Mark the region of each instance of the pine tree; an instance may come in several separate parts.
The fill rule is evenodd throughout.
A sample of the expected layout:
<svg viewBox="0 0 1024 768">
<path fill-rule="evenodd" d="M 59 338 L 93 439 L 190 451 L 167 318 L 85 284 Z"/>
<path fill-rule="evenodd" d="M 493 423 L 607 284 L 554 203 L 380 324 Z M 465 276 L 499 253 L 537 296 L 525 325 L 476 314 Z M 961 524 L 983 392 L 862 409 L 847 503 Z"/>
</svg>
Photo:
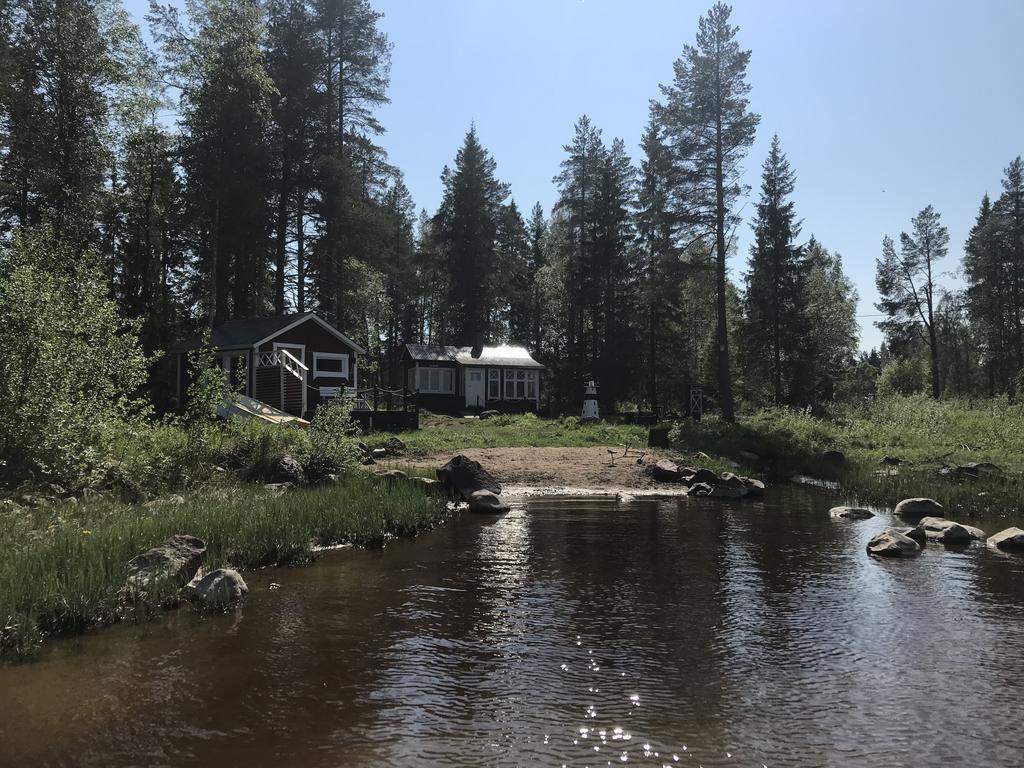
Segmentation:
<svg viewBox="0 0 1024 768">
<path fill-rule="evenodd" d="M 523 343 L 528 341 L 530 329 L 530 307 L 533 279 L 530 268 L 531 249 L 527 226 L 514 200 L 502 207 L 496 239 L 496 266 L 494 274 L 497 279 L 493 287 L 497 303 L 495 317 L 492 325 L 498 338 Z"/>
<path fill-rule="evenodd" d="M 753 225 L 755 239 L 750 256 L 742 326 L 742 344 L 748 378 L 769 384 L 774 405 L 797 404 L 795 396 L 802 347 L 810 330 L 807 323 L 805 287 L 807 270 L 801 249 L 796 243 L 800 230 L 791 196 L 795 186 L 795 178 L 776 134 L 773 138 L 768 158 L 763 165 L 761 195 Z"/>
<path fill-rule="evenodd" d="M 690 221 L 714 241 L 716 286 L 716 351 L 719 401 L 724 419 L 733 421 L 734 413 L 728 330 L 727 232 L 737 221 L 732 206 L 745 189 L 741 182 L 741 163 L 753 141 L 760 117 L 748 110 L 746 71 L 751 52 L 741 50 L 735 38 L 739 28 L 728 24 L 732 8 L 719 1 L 699 21 L 696 46 L 687 45 L 675 65 L 672 85 L 661 87 L 666 103 L 655 106 L 658 118 L 685 174 L 681 181 L 687 189 L 679 197 L 687 201 Z"/>
<path fill-rule="evenodd" d="M 524 338 L 529 344 L 534 355 L 544 357 L 543 341 L 544 314 L 542 272 L 548 264 L 547 225 L 542 207 L 539 202 L 533 206 L 527 226 L 528 246 L 528 257 L 527 272 L 529 276 L 529 292 L 527 303 Z"/>
<path fill-rule="evenodd" d="M 494 287 L 499 278 L 495 272 L 495 251 L 502 206 L 509 193 L 509 187 L 495 178 L 496 162 L 480 143 L 475 126 L 471 127 L 456 155 L 453 169 L 445 167 L 441 177 L 444 190 L 442 202 L 432 222 L 433 238 L 447 265 L 448 295 L 445 302 L 450 316 L 447 322 L 451 338 L 458 343 L 470 345 L 492 334 L 492 313 L 496 303 Z"/>
<path fill-rule="evenodd" d="M 938 300 L 938 287 L 935 282 L 937 263 L 947 255 L 949 232 L 940 222 L 940 215 L 929 205 L 912 219 L 912 234 L 901 232 L 899 256 L 891 239 L 886 237 L 883 243 L 883 258 L 877 261 L 876 284 L 881 300 L 876 306 L 887 318 L 875 324 L 886 334 L 887 343 L 905 343 L 916 335 L 922 339 L 929 352 L 932 397 L 939 397 L 941 390 L 939 377 L 940 357 L 935 324 L 935 310 Z"/>
<path fill-rule="evenodd" d="M 1001 247 L 998 217 L 994 213 L 987 193 L 983 198 L 977 218 L 966 243 L 963 263 L 968 286 L 966 290 L 966 306 L 972 324 L 977 331 L 980 344 L 982 365 L 985 370 L 990 395 L 1008 391 L 1012 381 L 1010 347 L 1012 318 L 1008 312 L 1009 295 L 1013 282 L 1006 273 L 1007 263 L 1004 259 Z"/>
<path fill-rule="evenodd" d="M 267 140 L 270 116 L 270 101 L 275 88 L 266 70 L 264 52 L 265 30 L 262 10 L 255 0 L 199 0 L 189 5 L 189 25 L 184 24 L 175 7 L 153 5 L 150 16 L 156 38 L 162 45 L 170 72 L 181 88 L 182 120 L 182 164 L 186 177 L 185 192 L 186 215 L 194 228 L 193 239 L 197 244 L 194 267 L 198 280 L 192 291 L 195 300 L 203 306 L 210 325 L 234 316 L 247 316 L 267 311 L 271 298 L 267 289 L 270 244 L 269 231 L 270 152 Z"/>
</svg>

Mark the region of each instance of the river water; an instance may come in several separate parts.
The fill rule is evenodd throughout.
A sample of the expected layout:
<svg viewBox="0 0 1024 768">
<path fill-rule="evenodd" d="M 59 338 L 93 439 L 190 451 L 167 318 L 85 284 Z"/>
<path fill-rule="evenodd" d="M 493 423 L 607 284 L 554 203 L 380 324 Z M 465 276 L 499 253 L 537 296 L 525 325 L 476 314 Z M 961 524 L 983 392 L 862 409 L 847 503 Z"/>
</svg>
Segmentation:
<svg viewBox="0 0 1024 768">
<path fill-rule="evenodd" d="M 58 642 L 37 662 L 0 668 L 0 765 L 563 766 L 1019 766 L 1024 764 L 1024 560 L 974 545 L 966 550 L 932 546 L 914 560 L 876 561 L 863 551 L 867 539 L 890 520 L 886 514 L 864 522 L 833 521 L 827 511 L 838 500 L 823 492 L 772 488 L 765 503 L 723 503 L 705 499 L 642 500 L 626 503 L 596 499 L 536 498 L 501 518 L 464 516 L 417 540 L 392 543 L 384 551 L 332 551 L 310 568 L 269 570 L 248 576 L 251 598 L 233 614 L 203 618 L 183 609 L 145 626 L 121 626 Z M 993 532 L 1009 523 L 971 520 Z"/>
</svg>

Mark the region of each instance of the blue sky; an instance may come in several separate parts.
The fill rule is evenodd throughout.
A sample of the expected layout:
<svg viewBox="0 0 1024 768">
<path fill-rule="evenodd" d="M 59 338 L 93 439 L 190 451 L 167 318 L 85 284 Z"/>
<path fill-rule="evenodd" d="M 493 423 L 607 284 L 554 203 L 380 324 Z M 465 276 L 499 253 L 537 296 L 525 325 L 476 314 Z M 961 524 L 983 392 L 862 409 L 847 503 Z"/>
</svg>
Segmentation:
<svg viewBox="0 0 1024 768">
<path fill-rule="evenodd" d="M 746 164 L 745 181 L 755 194 L 772 133 L 778 133 L 798 180 L 794 197 L 805 231 L 840 253 L 860 295 L 859 315 L 875 314 L 874 265 L 884 233 L 898 234 L 918 210 L 931 203 L 941 213 L 952 237 L 943 282 L 956 286 L 960 255 L 983 193 L 998 194 L 1002 169 L 1024 151 L 1024 2 L 1018 0 L 967 2 L 905 0 L 841 2 L 815 0 L 736 0 L 733 13 L 741 44 L 753 51 L 749 74 L 752 107 L 763 119 Z M 709 8 L 707 0 L 370 0 L 385 15 L 381 25 L 394 45 L 390 103 L 380 114 L 387 131 L 381 142 L 403 172 L 417 206 L 434 212 L 441 197 L 440 172 L 451 161 L 471 121 L 498 163 L 498 177 L 511 184 L 513 196 L 525 212 L 538 200 L 548 212 L 557 195 L 552 183 L 577 118 L 586 112 L 607 138 L 622 137 L 636 160 L 649 102 L 672 76 L 671 64 L 694 38 L 697 19 Z M 732 276 L 740 280 L 751 239 L 752 201 L 745 204 Z M 871 317 L 861 317 L 862 347 L 872 347 L 881 340 Z M 128 0 L 128 7 L 142 21 L 146 2 Z"/>
</svg>

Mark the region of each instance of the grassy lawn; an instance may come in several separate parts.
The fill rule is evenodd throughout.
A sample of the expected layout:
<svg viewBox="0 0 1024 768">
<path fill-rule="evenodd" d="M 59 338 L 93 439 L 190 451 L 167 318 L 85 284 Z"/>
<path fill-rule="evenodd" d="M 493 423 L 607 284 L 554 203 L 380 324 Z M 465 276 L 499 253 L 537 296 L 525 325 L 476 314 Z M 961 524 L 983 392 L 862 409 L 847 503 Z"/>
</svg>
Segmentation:
<svg viewBox="0 0 1024 768">
<path fill-rule="evenodd" d="M 426 496 L 420 489 L 405 485 L 385 485 L 360 473 L 352 473 L 336 485 L 273 496 L 260 486 L 228 486 L 190 495 L 183 504 L 159 504 L 143 507 L 103 503 L 43 507 L 3 513 L 0 542 L 0 655 L 31 653 L 46 636 L 77 631 L 114 621 L 144 619 L 176 596 L 174 589 L 159 590 L 127 606 L 117 593 L 124 584 L 129 559 L 176 533 L 192 534 L 207 542 L 204 568 L 229 566 L 245 570 L 273 564 L 302 563 L 312 559 L 315 545 L 347 543 L 363 546 L 380 546 L 390 536 L 408 536 L 438 523 L 446 513 L 442 500 Z"/>
<path fill-rule="evenodd" d="M 436 453 L 453 453 L 470 448 L 519 447 L 577 447 L 628 444 L 634 447 L 647 446 L 647 427 L 603 422 L 583 422 L 574 417 L 551 419 L 539 418 L 533 414 L 503 415 L 484 420 L 444 416 L 423 412 L 420 418 L 421 429 L 414 432 L 404 432 L 397 435 L 405 444 L 412 456 Z M 382 443 L 391 435 L 384 433 L 374 433 L 372 443 Z"/>
</svg>

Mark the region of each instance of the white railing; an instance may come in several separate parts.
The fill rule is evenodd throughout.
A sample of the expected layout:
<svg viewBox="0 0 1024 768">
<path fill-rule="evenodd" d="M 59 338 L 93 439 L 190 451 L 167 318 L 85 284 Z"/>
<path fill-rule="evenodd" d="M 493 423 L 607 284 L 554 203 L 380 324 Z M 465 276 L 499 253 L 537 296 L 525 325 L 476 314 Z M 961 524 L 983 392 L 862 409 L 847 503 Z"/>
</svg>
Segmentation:
<svg viewBox="0 0 1024 768">
<path fill-rule="evenodd" d="M 303 381 L 309 368 L 305 365 L 286 350 L 282 349 L 278 349 L 270 352 L 261 352 L 256 355 L 256 368 L 271 367 L 277 367 L 285 369 L 298 379 Z"/>
</svg>

